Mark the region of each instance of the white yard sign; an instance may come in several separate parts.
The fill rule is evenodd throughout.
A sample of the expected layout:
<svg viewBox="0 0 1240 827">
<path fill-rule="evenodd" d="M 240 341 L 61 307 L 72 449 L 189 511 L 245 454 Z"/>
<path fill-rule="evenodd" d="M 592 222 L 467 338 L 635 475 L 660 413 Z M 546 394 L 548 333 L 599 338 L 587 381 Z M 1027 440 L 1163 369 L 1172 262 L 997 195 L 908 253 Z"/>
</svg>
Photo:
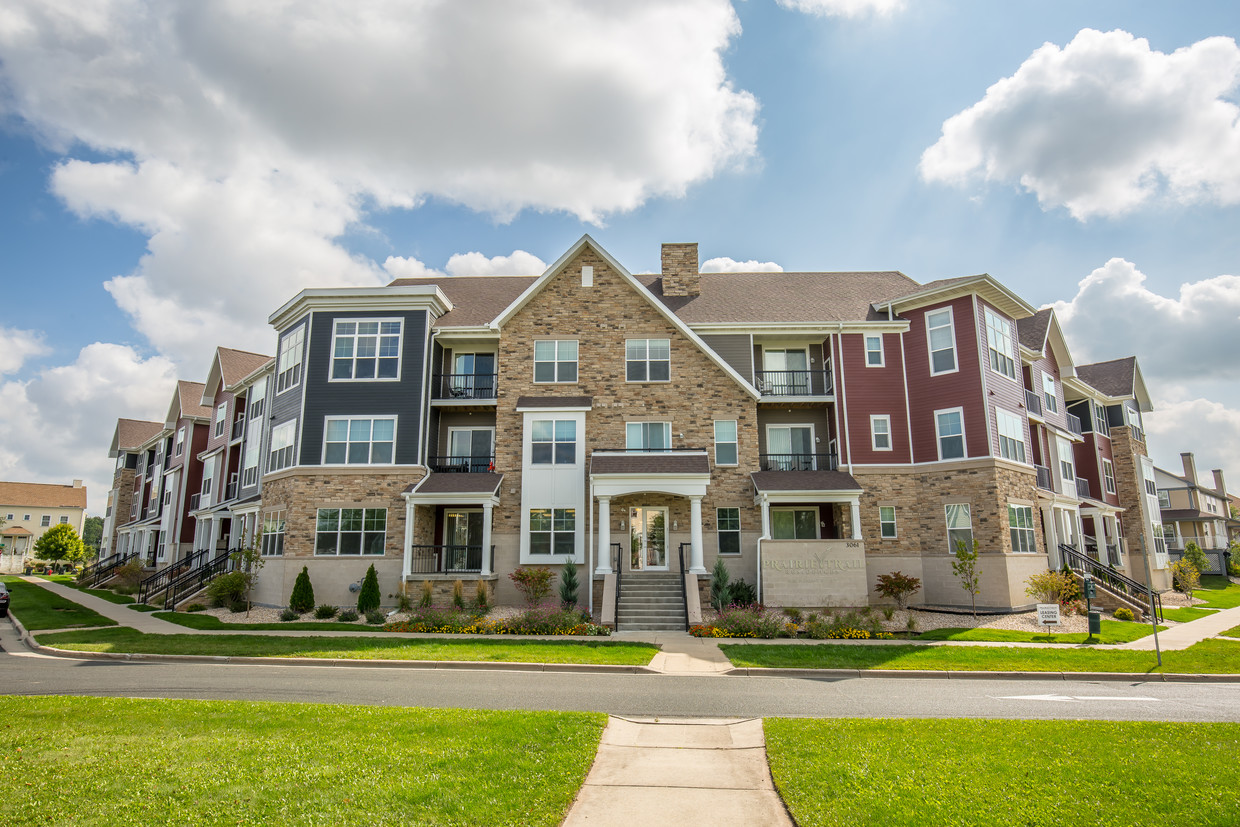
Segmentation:
<svg viewBox="0 0 1240 827">
<path fill-rule="evenodd" d="M 1058 626 L 1060 623 L 1060 606 L 1057 602 L 1052 604 L 1037 604 L 1038 621 L 1040 625 L 1045 626 L 1053 625 Z"/>
</svg>

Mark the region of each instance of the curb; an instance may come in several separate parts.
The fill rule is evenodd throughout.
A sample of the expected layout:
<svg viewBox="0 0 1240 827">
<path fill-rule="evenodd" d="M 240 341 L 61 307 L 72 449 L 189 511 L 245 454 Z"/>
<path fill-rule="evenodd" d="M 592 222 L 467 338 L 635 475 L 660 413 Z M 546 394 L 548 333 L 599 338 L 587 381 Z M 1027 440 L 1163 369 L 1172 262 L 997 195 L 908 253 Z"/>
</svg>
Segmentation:
<svg viewBox="0 0 1240 827">
<path fill-rule="evenodd" d="M 1037 680 L 1149 682 L 1240 683 L 1240 674 L 1142 673 L 1054 672 L 994 672 L 972 671 L 920 670 L 803 669 L 790 669 L 747 667 L 739 667 L 723 674 L 730 676 L 832 680 L 863 678 L 889 678 L 967 680 Z"/>
</svg>

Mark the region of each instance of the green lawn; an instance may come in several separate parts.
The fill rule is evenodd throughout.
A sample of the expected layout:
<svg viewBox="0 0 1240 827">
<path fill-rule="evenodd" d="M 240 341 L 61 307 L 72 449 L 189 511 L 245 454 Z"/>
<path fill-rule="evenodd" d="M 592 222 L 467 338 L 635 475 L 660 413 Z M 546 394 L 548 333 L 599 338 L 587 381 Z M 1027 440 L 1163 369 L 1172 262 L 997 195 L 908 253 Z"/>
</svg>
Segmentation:
<svg viewBox="0 0 1240 827">
<path fill-rule="evenodd" d="M 1163 652 L 1163 667 L 1158 669 L 1154 651 L 1070 649 L 1063 650 L 1008 647 L 959 647 L 912 645 L 879 646 L 821 645 L 719 644 L 725 655 L 738 667 L 808 668 L 975 671 L 1150 672 L 1221 673 L 1228 674 L 1240 673 L 1240 644 L 1218 640 L 1205 640 L 1187 649 Z"/>
<path fill-rule="evenodd" d="M 10 610 L 29 631 L 87 626 L 114 626 L 116 622 L 78 604 L 61 597 L 37 585 L 23 581 L 16 577 L 5 577 L 5 581 L 11 594 Z"/>
<path fill-rule="evenodd" d="M 141 604 L 134 603 L 127 606 L 128 608 L 140 612 L 148 613 L 153 612 L 158 612 L 162 610 L 161 607 L 151 605 L 143 603 Z"/>
<path fill-rule="evenodd" d="M 1233 584 L 1225 577 L 1213 575 L 1202 576 L 1201 588 L 1194 592 L 1193 597 L 1206 600 L 1205 604 L 1198 604 L 1202 608 L 1215 608 L 1219 609 L 1234 608 L 1240 605 L 1240 584 Z"/>
<path fill-rule="evenodd" d="M 56 633 L 38 636 L 38 643 L 74 651 L 222 656 L 307 657 L 388 660 L 484 661 L 493 662 L 646 665 L 659 650 L 656 645 L 632 642 L 586 641 L 535 641 L 488 638 L 450 639 L 418 639 L 371 637 L 296 637 L 145 634 L 128 628 Z"/>
<path fill-rule="evenodd" d="M 1189 724 L 1070 721 L 942 720 L 767 719 L 764 724 L 768 756 L 775 785 L 800 827 L 886 825 L 985 827 L 992 825 L 1096 825 L 1100 827 L 1128 827 L 1132 825 L 1235 825 L 1240 807 L 1240 765 L 1234 759 L 1240 744 L 1240 723 Z M 1201 767 L 1211 767 L 1208 779 L 1188 784 L 1184 779 L 1201 778 Z"/>
<path fill-rule="evenodd" d="M 1214 614 L 1213 611 L 1197 608 L 1177 608 L 1173 609 L 1164 609 L 1162 612 L 1164 619 L 1180 622 L 1189 622 L 1195 620 Z"/>
<path fill-rule="evenodd" d="M 1220 634 L 1224 636 L 1231 637 L 1236 637 L 1240 638 L 1240 626 L 1236 626 L 1221 633 Z"/>
<path fill-rule="evenodd" d="M 0 697 L 0 719 L 6 723 L 0 761 L 4 793 L 0 797 L 0 823 L 8 825 L 121 825 L 210 824 L 257 825 L 557 825 L 566 813 L 590 767 L 606 720 L 603 714 L 448 710 L 277 703 L 48 697 Z"/>
<path fill-rule="evenodd" d="M 1035 642 L 1076 644 L 1085 643 L 1089 637 L 1087 633 L 1047 633 L 977 628 L 943 628 L 922 633 L 917 640 L 947 640 L 1013 642 Z M 1115 644 L 1128 642 L 1153 634 L 1151 625 L 1103 619 L 1101 623 L 1101 635 L 1094 638 L 1094 642 L 1104 644 Z M 1166 627 L 1158 627 L 1161 632 Z"/>
<path fill-rule="evenodd" d="M 40 579 L 70 587 L 113 603 L 122 605 L 134 603 L 134 597 L 123 595 L 107 589 L 100 589 L 84 588 L 77 583 L 77 575 L 61 574 L 63 575 L 39 575 Z"/>
<path fill-rule="evenodd" d="M 181 612 L 172 612 L 159 610 L 154 616 L 160 619 L 192 629 L 209 630 L 287 631 L 292 630 L 325 631 L 358 631 L 369 629 L 379 631 L 381 627 L 362 624 L 326 621 L 318 622 L 299 622 L 295 621 L 272 623 L 226 623 L 213 615 Z"/>
</svg>

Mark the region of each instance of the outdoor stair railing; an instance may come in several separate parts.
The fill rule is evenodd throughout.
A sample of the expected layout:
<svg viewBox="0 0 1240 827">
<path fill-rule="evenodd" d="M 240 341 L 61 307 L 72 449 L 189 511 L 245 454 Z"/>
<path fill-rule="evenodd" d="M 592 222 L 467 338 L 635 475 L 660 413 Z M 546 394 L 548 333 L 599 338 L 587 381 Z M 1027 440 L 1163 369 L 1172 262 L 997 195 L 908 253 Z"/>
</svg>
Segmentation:
<svg viewBox="0 0 1240 827">
<path fill-rule="evenodd" d="M 620 543 L 613 543 L 609 546 L 614 552 L 614 569 L 616 577 L 616 582 L 613 611 L 614 611 L 614 631 L 619 631 L 619 610 L 621 587 L 622 566 L 621 551 L 622 547 Z"/>
<path fill-rule="evenodd" d="M 1059 552 L 1070 569 L 1079 574 L 1088 574 L 1098 583 L 1111 592 L 1144 607 L 1153 607 L 1157 622 L 1163 621 L 1163 612 L 1160 595 L 1147 586 L 1120 573 L 1080 552 L 1076 548 L 1060 543 Z"/>
<path fill-rule="evenodd" d="M 208 550 L 200 550 L 189 555 L 142 580 L 137 595 L 137 603 L 146 603 L 151 596 L 160 593 L 177 577 L 189 570 L 202 565 Z"/>
<path fill-rule="evenodd" d="M 84 567 L 78 578 L 81 583 L 85 584 L 90 583 L 98 571 L 102 568 L 112 564 L 118 558 L 115 553 L 104 558 L 102 558 Z"/>
<path fill-rule="evenodd" d="M 164 609 L 174 609 L 181 598 L 198 591 L 216 576 L 227 571 L 230 565 L 230 555 L 223 554 L 203 564 L 184 572 L 169 583 L 165 592 Z"/>
<path fill-rule="evenodd" d="M 99 566 L 88 579 L 83 579 L 83 585 L 89 588 L 94 586 L 102 582 L 112 576 L 116 570 L 139 555 L 135 552 L 119 557 L 115 556 L 110 558 L 111 562 Z"/>
<path fill-rule="evenodd" d="M 684 608 L 685 631 L 688 632 L 690 627 L 689 615 L 687 601 L 687 573 L 684 562 L 684 551 L 686 546 L 692 544 L 688 543 L 681 543 L 678 547 L 679 560 L 682 590 L 682 601 Z"/>
</svg>

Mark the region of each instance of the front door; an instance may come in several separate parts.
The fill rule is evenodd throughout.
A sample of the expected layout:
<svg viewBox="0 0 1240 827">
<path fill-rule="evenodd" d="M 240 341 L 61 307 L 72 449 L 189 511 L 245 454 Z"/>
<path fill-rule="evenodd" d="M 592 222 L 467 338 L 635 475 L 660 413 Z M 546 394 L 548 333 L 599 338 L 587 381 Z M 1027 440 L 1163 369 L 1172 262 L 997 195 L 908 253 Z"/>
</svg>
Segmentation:
<svg viewBox="0 0 1240 827">
<path fill-rule="evenodd" d="M 631 571 L 649 570 L 667 570 L 667 555 L 666 532 L 667 508 L 630 508 L 631 555 Z"/>
<path fill-rule="evenodd" d="M 444 514 L 445 544 L 442 569 L 447 573 L 454 572 L 480 571 L 482 557 L 483 513 L 482 509 L 448 509 Z"/>
</svg>

